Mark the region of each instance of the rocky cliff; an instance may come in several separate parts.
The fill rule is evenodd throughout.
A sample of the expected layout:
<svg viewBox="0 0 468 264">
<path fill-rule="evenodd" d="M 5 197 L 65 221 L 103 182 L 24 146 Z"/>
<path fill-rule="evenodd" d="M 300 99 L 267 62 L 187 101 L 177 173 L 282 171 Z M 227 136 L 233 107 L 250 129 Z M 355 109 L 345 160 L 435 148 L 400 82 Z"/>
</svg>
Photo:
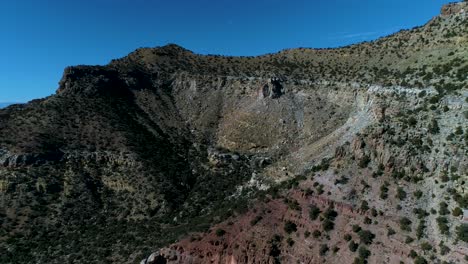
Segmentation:
<svg viewBox="0 0 468 264">
<path fill-rule="evenodd" d="M 403 31 L 375 41 L 336 49 L 292 49 L 256 57 L 201 56 L 176 45 L 140 49 L 105 66 L 76 66 L 66 68 L 55 95 L 23 105 L 13 105 L 0 110 L 0 246 L 2 263 L 139 263 L 193 263 L 337 263 L 346 258 L 357 263 L 442 262 L 463 262 L 467 255 L 466 227 L 460 217 L 460 209 L 468 207 L 465 182 L 467 175 L 467 142 L 468 50 L 466 2 L 443 7 L 442 14 L 421 27 Z"/>
</svg>

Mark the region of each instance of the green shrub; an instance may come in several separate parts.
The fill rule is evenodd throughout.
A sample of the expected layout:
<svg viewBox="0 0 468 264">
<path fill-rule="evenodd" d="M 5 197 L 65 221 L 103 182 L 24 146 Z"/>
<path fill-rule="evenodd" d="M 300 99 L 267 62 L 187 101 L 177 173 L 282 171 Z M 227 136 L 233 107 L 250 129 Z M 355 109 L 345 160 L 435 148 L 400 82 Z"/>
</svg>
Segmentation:
<svg viewBox="0 0 468 264">
<path fill-rule="evenodd" d="M 367 260 L 360 257 L 356 257 L 353 262 L 353 264 L 367 264 Z"/>
<path fill-rule="evenodd" d="M 298 200 L 292 199 L 284 198 L 284 201 L 288 206 L 291 210 L 301 211 L 302 209 L 298 202 L 296 201 Z"/>
<path fill-rule="evenodd" d="M 433 134 L 435 134 L 439 133 L 440 129 L 438 125 L 438 124 L 437 120 L 433 119 L 432 119 L 428 127 L 429 132 Z"/>
<path fill-rule="evenodd" d="M 399 222 L 400 226 L 400 228 L 401 230 L 410 232 L 411 231 L 411 227 L 412 221 L 406 217 L 402 217 Z"/>
<path fill-rule="evenodd" d="M 358 165 L 358 166 L 362 168 L 366 168 L 370 162 L 371 160 L 369 156 L 367 155 L 365 155 L 359 160 Z"/>
<path fill-rule="evenodd" d="M 368 202 L 364 200 L 361 202 L 361 210 L 365 211 L 369 210 Z"/>
<path fill-rule="evenodd" d="M 217 229 L 216 232 L 215 232 L 218 237 L 224 236 L 226 233 L 226 231 L 222 229 Z"/>
<path fill-rule="evenodd" d="M 448 204 L 444 202 L 440 202 L 439 205 L 439 214 L 442 215 L 446 215 L 450 213 L 450 211 L 448 209 Z"/>
<path fill-rule="evenodd" d="M 355 241 L 350 241 L 348 245 L 349 250 L 352 252 L 356 252 L 356 251 L 359 246 L 360 245 L 354 242 Z"/>
<path fill-rule="evenodd" d="M 417 121 L 414 117 L 410 117 L 407 121 L 410 126 L 413 127 L 417 124 Z"/>
<path fill-rule="evenodd" d="M 389 186 L 388 182 L 384 182 L 382 186 L 380 188 L 380 198 L 385 200 L 386 199 L 388 198 L 388 190 L 389 192 L 388 186 Z"/>
<path fill-rule="evenodd" d="M 311 205 L 310 208 L 309 212 L 309 216 L 311 220 L 316 220 L 319 215 L 321 212 L 321 210 L 315 205 Z"/>
<path fill-rule="evenodd" d="M 319 252 L 320 256 L 325 256 L 326 254 L 329 250 L 329 249 L 328 245 L 324 244 L 323 243 L 320 247 Z"/>
<path fill-rule="evenodd" d="M 406 193 L 402 187 L 398 187 L 397 189 L 397 193 L 396 196 L 399 200 L 403 200 L 406 199 L 407 194 Z"/>
<path fill-rule="evenodd" d="M 366 245 L 372 244 L 373 240 L 375 237 L 375 235 L 371 232 L 367 230 L 362 230 L 358 232 L 358 233 L 361 243 L 368 244 Z"/>
<path fill-rule="evenodd" d="M 418 255 L 415 259 L 414 264 L 427 264 L 427 262 L 423 257 L 419 256 Z"/>
<path fill-rule="evenodd" d="M 371 253 L 366 247 L 362 246 L 360 247 L 359 248 L 359 252 L 358 250 L 359 256 L 360 258 L 367 259 L 371 254 Z"/>
<path fill-rule="evenodd" d="M 437 223 L 440 231 L 442 234 L 448 234 L 449 232 L 449 230 L 448 221 L 446 217 L 441 217 L 443 216 L 436 218 Z"/>
<path fill-rule="evenodd" d="M 468 224 L 462 224 L 456 228 L 457 239 L 468 243 Z"/>
<path fill-rule="evenodd" d="M 366 216 L 364 220 L 364 224 L 368 225 L 372 223 L 372 220 L 368 217 Z"/>
<path fill-rule="evenodd" d="M 333 230 L 334 228 L 334 223 L 333 221 L 326 218 L 325 218 L 322 223 L 323 230 L 327 232 Z"/>
<path fill-rule="evenodd" d="M 450 252 L 450 248 L 445 245 L 443 241 L 442 240 L 439 244 L 440 252 L 441 255 L 445 255 Z"/>
<path fill-rule="evenodd" d="M 318 230 L 314 230 L 312 234 L 314 238 L 317 238 L 321 236 L 321 232 Z"/>
<path fill-rule="evenodd" d="M 286 221 L 284 227 L 285 232 L 289 234 L 290 234 L 297 231 L 297 226 L 294 222 L 288 221 Z"/>
<path fill-rule="evenodd" d="M 361 232 L 361 227 L 358 225 L 353 225 L 352 228 L 353 232 L 358 233 L 360 230 Z"/>
<path fill-rule="evenodd" d="M 421 239 L 424 235 L 424 231 L 426 227 L 425 225 L 425 221 L 424 220 L 420 220 L 419 224 L 416 230 L 416 235 L 418 239 Z"/>
<path fill-rule="evenodd" d="M 412 243 L 414 240 L 412 237 L 408 236 L 405 238 L 405 243 L 408 244 Z"/>
<path fill-rule="evenodd" d="M 336 218 L 338 214 L 337 213 L 332 207 L 329 207 L 323 214 L 324 218 L 332 221 Z"/>
<path fill-rule="evenodd" d="M 422 250 L 425 251 L 431 251 L 433 249 L 431 245 L 427 242 L 425 241 L 426 242 L 422 242 L 421 245 L 420 244 Z"/>
<path fill-rule="evenodd" d="M 463 210 L 459 207 L 457 207 L 452 211 L 452 215 L 456 217 L 461 216 L 463 214 Z"/>
</svg>

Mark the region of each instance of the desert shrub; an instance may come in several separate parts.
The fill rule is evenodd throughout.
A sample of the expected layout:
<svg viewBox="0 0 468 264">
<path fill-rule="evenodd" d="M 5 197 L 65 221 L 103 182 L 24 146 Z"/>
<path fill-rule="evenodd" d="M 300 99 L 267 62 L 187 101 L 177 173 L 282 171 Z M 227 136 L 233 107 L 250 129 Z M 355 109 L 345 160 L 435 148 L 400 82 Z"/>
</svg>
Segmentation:
<svg viewBox="0 0 468 264">
<path fill-rule="evenodd" d="M 408 117 L 407 123 L 412 127 L 414 127 L 417 123 L 417 121 L 412 115 L 409 119 Z"/>
<path fill-rule="evenodd" d="M 415 208 L 413 209 L 413 213 L 415 213 L 416 214 L 418 219 L 423 219 L 425 217 L 429 215 L 429 213 L 428 213 L 424 210 L 420 208 Z"/>
<path fill-rule="evenodd" d="M 284 229 L 286 233 L 290 234 L 297 231 L 297 226 L 294 222 L 288 221 L 286 221 L 284 225 Z"/>
<path fill-rule="evenodd" d="M 309 216 L 311 220 L 316 220 L 317 218 L 321 212 L 321 210 L 315 205 L 311 205 L 309 211 Z"/>
<path fill-rule="evenodd" d="M 292 247 L 294 245 L 295 241 L 290 237 L 288 237 L 287 241 L 286 241 L 289 246 Z"/>
<path fill-rule="evenodd" d="M 346 241 L 350 241 L 352 238 L 353 237 L 349 234 L 345 234 L 344 236 L 344 240 Z"/>
<path fill-rule="evenodd" d="M 335 253 L 336 253 L 341 249 L 339 247 L 335 246 L 332 248 L 332 252 Z"/>
<path fill-rule="evenodd" d="M 368 244 L 366 245 L 372 244 L 373 240 L 375 237 L 375 235 L 371 232 L 367 230 L 362 230 L 358 232 L 358 233 L 360 240 L 361 243 Z"/>
<path fill-rule="evenodd" d="M 399 200 L 403 200 L 406 199 L 407 194 L 406 193 L 402 187 L 398 187 L 397 189 L 397 193 L 396 196 Z"/>
<path fill-rule="evenodd" d="M 263 219 L 264 218 L 260 215 L 257 215 L 255 218 L 250 221 L 251 226 L 254 226 L 255 225 Z"/>
<path fill-rule="evenodd" d="M 281 253 L 280 247 L 282 238 L 282 236 L 275 234 L 271 240 L 269 241 L 270 247 L 269 256 L 273 256 L 272 257 L 277 260 Z"/>
<path fill-rule="evenodd" d="M 442 240 L 439 244 L 440 253 L 441 255 L 445 255 L 450 252 L 450 248 L 445 245 L 443 241 Z"/>
<path fill-rule="evenodd" d="M 329 250 L 329 249 L 328 245 L 324 244 L 322 244 L 319 249 L 319 252 L 320 256 L 325 256 L 326 254 Z"/>
<path fill-rule="evenodd" d="M 452 215 L 456 217 L 461 216 L 463 213 L 462 209 L 459 207 L 457 207 L 452 211 Z"/>
<path fill-rule="evenodd" d="M 420 220 L 419 224 L 416 230 L 416 235 L 418 239 L 421 239 L 424 235 L 424 231 L 426 227 L 425 225 L 425 221 L 424 220 Z"/>
<path fill-rule="evenodd" d="M 353 232 L 358 233 L 360 230 L 361 232 L 361 227 L 358 225 L 353 225 L 352 228 Z"/>
<path fill-rule="evenodd" d="M 406 217 L 402 217 L 399 222 L 400 226 L 400 228 L 401 230 L 410 232 L 411 230 L 411 224 L 412 224 L 411 220 Z"/>
<path fill-rule="evenodd" d="M 298 200 L 292 199 L 284 198 L 284 200 L 283 200 L 288 206 L 291 210 L 301 211 L 302 209 L 298 202 L 296 201 Z"/>
<path fill-rule="evenodd" d="M 427 264 L 427 262 L 423 257 L 419 256 L 418 255 L 415 259 L 414 264 Z"/>
<path fill-rule="evenodd" d="M 361 210 L 365 211 L 369 210 L 368 202 L 364 200 L 361 202 Z"/>
<path fill-rule="evenodd" d="M 367 155 L 365 155 L 359 160 L 358 165 L 358 166 L 362 168 L 366 168 L 370 162 L 371 160 L 369 156 Z"/>
<path fill-rule="evenodd" d="M 439 133 L 440 129 L 437 121 L 438 120 L 432 119 L 428 127 L 429 132 L 433 134 L 435 134 Z"/>
<path fill-rule="evenodd" d="M 467 208 L 468 206 L 468 194 L 466 194 L 463 196 L 457 193 L 455 193 L 454 196 L 455 201 L 459 204 L 459 206 L 463 208 Z"/>
<path fill-rule="evenodd" d="M 440 96 L 436 95 L 434 96 L 433 96 L 429 99 L 429 103 L 434 104 L 438 103 L 440 100 L 441 99 Z"/>
<path fill-rule="evenodd" d="M 383 199 L 387 199 L 388 197 L 388 190 L 389 192 L 388 186 L 389 186 L 388 182 L 384 182 L 380 188 L 380 198 Z"/>
<path fill-rule="evenodd" d="M 439 205 L 439 214 L 442 215 L 446 215 L 450 213 L 450 211 L 448 209 L 448 204 L 444 202 L 440 202 Z"/>
<path fill-rule="evenodd" d="M 338 215 L 336 211 L 331 207 L 329 207 L 323 214 L 324 218 L 327 219 L 331 220 L 331 221 L 335 220 L 335 219 L 337 216 Z"/>
<path fill-rule="evenodd" d="M 359 244 L 353 241 L 350 241 L 348 245 L 349 250 L 352 252 L 356 252 L 356 251 L 359 246 Z"/>
<path fill-rule="evenodd" d="M 456 228 L 457 239 L 468 243 L 468 224 L 462 224 Z"/>
<path fill-rule="evenodd" d="M 372 220 L 368 217 L 366 216 L 364 220 L 364 224 L 368 225 L 372 223 Z"/>
<path fill-rule="evenodd" d="M 431 245 L 427 242 L 425 241 L 426 242 L 422 242 L 421 245 L 420 244 L 422 250 L 425 251 L 431 251 L 433 249 Z"/>
<path fill-rule="evenodd" d="M 349 179 L 348 177 L 343 176 L 342 175 L 340 179 L 336 179 L 334 183 L 335 185 L 340 184 L 344 185 L 344 184 L 348 183 Z"/>
<path fill-rule="evenodd" d="M 327 232 L 330 231 L 334 229 L 334 223 L 333 221 L 326 218 L 326 219 L 323 220 L 322 224 L 323 230 Z"/>
<path fill-rule="evenodd" d="M 224 236 L 226 233 L 226 231 L 222 229 L 217 229 L 215 232 L 218 237 Z"/>
<path fill-rule="evenodd" d="M 412 243 L 414 240 L 412 237 L 408 236 L 405 238 L 405 243 L 408 244 Z"/>
<path fill-rule="evenodd" d="M 448 234 L 449 232 L 449 230 L 448 221 L 446 217 L 440 216 L 442 217 L 437 217 L 436 219 L 438 226 L 439 229 L 442 234 Z"/>
<path fill-rule="evenodd" d="M 449 176 L 445 173 L 442 173 L 441 177 L 440 178 L 443 183 L 444 181 L 444 183 L 449 181 L 450 180 Z"/>
<path fill-rule="evenodd" d="M 371 254 L 371 253 L 366 247 L 362 246 L 360 246 L 358 251 L 359 255 L 360 258 L 367 259 Z"/>
<path fill-rule="evenodd" d="M 321 232 L 318 230 L 314 230 L 312 234 L 314 238 L 317 238 L 321 236 Z"/>
</svg>

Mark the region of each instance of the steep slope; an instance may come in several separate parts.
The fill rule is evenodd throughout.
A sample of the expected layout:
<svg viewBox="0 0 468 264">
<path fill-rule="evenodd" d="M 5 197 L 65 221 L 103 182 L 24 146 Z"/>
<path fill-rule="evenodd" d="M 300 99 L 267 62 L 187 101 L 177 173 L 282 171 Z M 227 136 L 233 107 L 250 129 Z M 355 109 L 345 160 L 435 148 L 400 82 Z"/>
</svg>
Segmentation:
<svg viewBox="0 0 468 264">
<path fill-rule="evenodd" d="M 56 95 L 0 110 L 0 247 L 2 263 L 55 263 L 64 262 L 91 263 L 135 263 L 161 247 L 146 263 L 246 263 L 283 262 L 334 263 L 345 257 L 354 257 L 343 240 L 345 234 L 371 250 L 371 257 L 362 248 L 361 258 L 374 263 L 385 257 L 391 263 L 409 260 L 408 254 L 448 261 L 462 261 L 466 254 L 466 237 L 459 218 L 450 215 L 457 207 L 468 208 L 464 192 L 466 175 L 466 126 L 468 50 L 467 3 L 458 3 L 443 8 L 442 14 L 423 26 L 374 41 L 337 49 L 317 50 L 300 48 L 257 57 L 201 56 L 175 45 L 140 49 L 105 66 L 79 66 L 66 68 Z M 353 224 L 359 225 L 370 232 L 351 232 Z M 314 213 L 309 215 L 310 205 L 316 205 Z M 442 250 L 441 240 L 450 251 Z"/>
</svg>

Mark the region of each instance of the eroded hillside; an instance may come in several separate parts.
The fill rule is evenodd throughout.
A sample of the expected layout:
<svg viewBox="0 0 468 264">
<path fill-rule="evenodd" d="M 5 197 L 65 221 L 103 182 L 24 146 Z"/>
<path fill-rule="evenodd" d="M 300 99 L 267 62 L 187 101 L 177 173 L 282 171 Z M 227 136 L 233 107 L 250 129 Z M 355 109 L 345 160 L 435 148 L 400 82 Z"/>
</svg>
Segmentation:
<svg viewBox="0 0 468 264">
<path fill-rule="evenodd" d="M 14 105 L 0 111 L 0 246 L 2 263 L 138 263 L 142 258 L 145 263 L 336 263 L 345 259 L 357 263 L 465 262 L 467 257 L 467 225 L 462 222 L 462 209 L 468 208 L 466 189 L 467 172 L 468 24 L 466 2 L 443 7 L 442 13 L 423 26 L 403 31 L 376 41 L 335 49 L 320 50 L 299 48 L 256 57 L 202 56 L 174 45 L 157 48 L 142 48 L 105 66 L 75 66 L 66 69 L 56 94 L 24 105 Z"/>
</svg>

